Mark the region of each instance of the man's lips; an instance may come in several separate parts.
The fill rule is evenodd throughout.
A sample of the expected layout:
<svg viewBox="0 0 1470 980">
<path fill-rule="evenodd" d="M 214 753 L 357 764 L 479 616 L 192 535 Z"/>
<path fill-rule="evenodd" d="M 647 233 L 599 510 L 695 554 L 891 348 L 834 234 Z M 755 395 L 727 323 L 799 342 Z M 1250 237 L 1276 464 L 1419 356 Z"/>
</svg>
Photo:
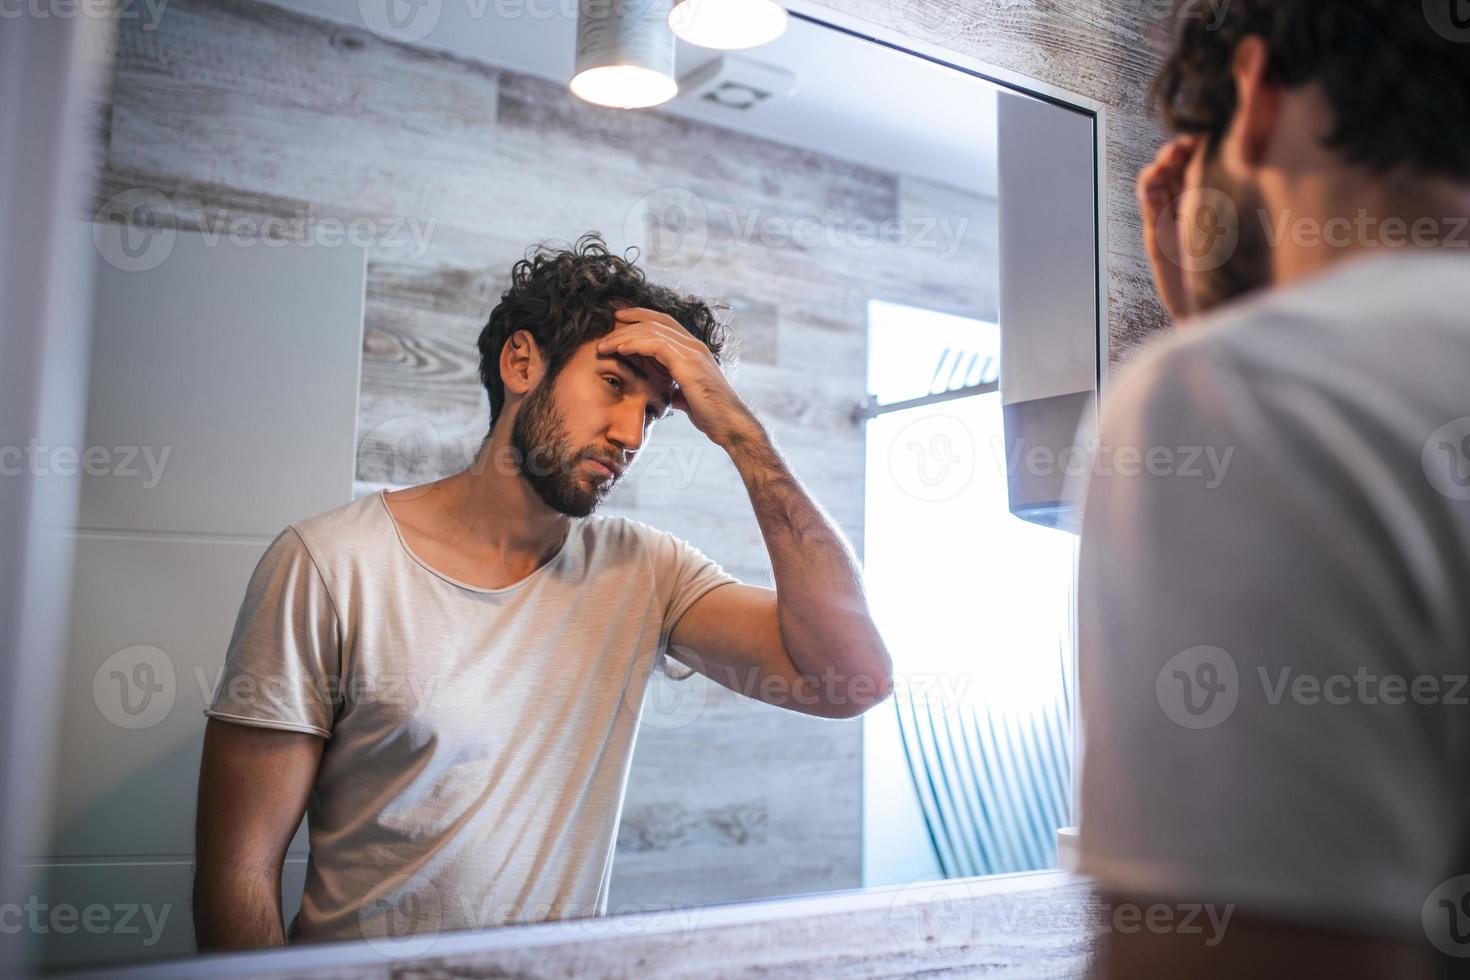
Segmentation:
<svg viewBox="0 0 1470 980">
<path fill-rule="evenodd" d="M 597 469 L 597 471 L 604 474 L 610 479 L 614 478 L 618 475 L 615 470 L 607 464 L 601 462 L 597 460 L 588 458 L 587 462 Z"/>
</svg>

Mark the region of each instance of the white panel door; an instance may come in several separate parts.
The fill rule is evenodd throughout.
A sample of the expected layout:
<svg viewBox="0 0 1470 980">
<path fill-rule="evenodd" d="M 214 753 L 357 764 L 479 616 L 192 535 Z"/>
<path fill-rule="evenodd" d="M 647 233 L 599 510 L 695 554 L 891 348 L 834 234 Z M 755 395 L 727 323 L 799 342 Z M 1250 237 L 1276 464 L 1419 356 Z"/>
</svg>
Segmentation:
<svg viewBox="0 0 1470 980">
<path fill-rule="evenodd" d="M 352 500 L 365 286 L 364 249 L 246 244 L 177 231 L 165 242 L 137 239 L 132 225 L 92 225 L 97 254 L 92 354 L 85 444 L 76 464 L 83 469 L 67 659 L 58 717 L 56 786 L 49 848 L 31 860 L 41 901 L 112 910 L 131 904 L 133 931 L 114 928 L 47 935 L 40 955 L 52 967 L 155 958 L 192 949 L 191 894 L 195 795 L 206 704 L 218 679 L 245 585 L 265 546 L 286 524 Z M 306 845 L 303 827 L 293 842 L 285 883 L 288 920 L 299 903 Z"/>
</svg>

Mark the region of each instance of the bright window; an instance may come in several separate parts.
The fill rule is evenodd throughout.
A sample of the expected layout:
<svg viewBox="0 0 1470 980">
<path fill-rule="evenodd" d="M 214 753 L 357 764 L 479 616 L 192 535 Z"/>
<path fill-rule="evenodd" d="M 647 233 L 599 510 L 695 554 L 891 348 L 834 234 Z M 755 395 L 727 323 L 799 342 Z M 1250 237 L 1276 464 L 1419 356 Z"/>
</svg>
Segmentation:
<svg viewBox="0 0 1470 980">
<path fill-rule="evenodd" d="M 907 760 L 909 792 L 916 795 L 945 874 L 979 874 L 1053 866 L 1055 830 L 1070 821 L 1072 642 L 1076 539 L 1072 534 L 1023 521 L 1008 512 L 1007 456 L 998 391 L 883 412 L 868 422 L 865 519 L 865 573 L 871 609 L 894 661 L 898 692 L 882 710 L 902 715 L 902 725 L 868 730 L 908 744 L 888 758 Z M 876 301 L 870 304 L 868 390 L 882 406 L 999 378 L 999 327 L 991 323 Z"/>
</svg>

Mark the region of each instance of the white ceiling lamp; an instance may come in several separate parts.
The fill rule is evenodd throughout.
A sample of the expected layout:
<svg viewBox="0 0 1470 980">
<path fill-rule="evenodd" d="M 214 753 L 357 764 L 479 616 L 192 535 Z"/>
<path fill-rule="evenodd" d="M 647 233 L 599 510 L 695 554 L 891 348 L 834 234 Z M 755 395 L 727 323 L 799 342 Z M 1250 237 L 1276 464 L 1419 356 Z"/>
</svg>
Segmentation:
<svg viewBox="0 0 1470 980">
<path fill-rule="evenodd" d="M 783 35 L 789 19 L 786 9 L 773 0 L 678 0 L 669 17 L 669 24 L 676 36 L 689 43 L 708 48 L 727 50 L 745 49 L 768 43 Z"/>
<path fill-rule="evenodd" d="M 648 108 L 666 102 L 678 93 L 675 75 L 675 39 L 668 22 L 670 0 L 644 0 L 635 4 L 618 0 L 579 0 L 575 70 L 569 87 L 575 96 L 593 104 L 626 109 Z"/>
</svg>

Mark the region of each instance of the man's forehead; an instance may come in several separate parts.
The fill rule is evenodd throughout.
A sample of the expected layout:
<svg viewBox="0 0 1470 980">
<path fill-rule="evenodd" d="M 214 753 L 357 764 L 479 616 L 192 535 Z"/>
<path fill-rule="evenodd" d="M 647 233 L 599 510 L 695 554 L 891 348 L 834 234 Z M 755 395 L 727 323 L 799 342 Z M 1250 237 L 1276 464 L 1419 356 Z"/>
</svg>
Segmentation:
<svg viewBox="0 0 1470 980">
<path fill-rule="evenodd" d="M 628 355 L 616 353 L 610 353 L 599 357 L 617 362 L 651 386 L 667 401 L 675 388 L 671 376 L 657 360 L 643 355 Z"/>
</svg>

